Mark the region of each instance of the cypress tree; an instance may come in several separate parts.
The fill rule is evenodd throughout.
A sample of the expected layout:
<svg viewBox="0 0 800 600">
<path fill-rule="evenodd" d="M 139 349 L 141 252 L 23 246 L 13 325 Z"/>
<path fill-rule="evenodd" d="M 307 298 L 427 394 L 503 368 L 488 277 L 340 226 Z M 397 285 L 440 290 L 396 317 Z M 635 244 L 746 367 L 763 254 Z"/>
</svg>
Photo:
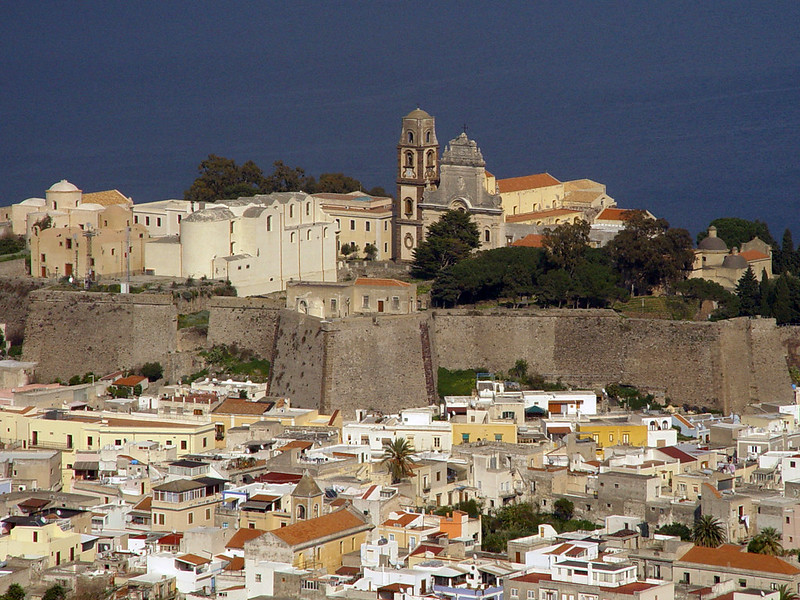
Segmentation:
<svg viewBox="0 0 800 600">
<path fill-rule="evenodd" d="M 772 309 L 772 314 L 775 318 L 778 324 L 785 324 L 791 322 L 792 316 L 792 311 L 789 286 L 785 275 L 781 275 L 777 280 L 775 286 L 775 297 Z"/>
<path fill-rule="evenodd" d="M 755 316 L 761 307 L 761 301 L 758 281 L 750 266 L 747 269 L 738 282 L 735 291 L 740 301 L 740 307 L 739 316 Z"/>
</svg>

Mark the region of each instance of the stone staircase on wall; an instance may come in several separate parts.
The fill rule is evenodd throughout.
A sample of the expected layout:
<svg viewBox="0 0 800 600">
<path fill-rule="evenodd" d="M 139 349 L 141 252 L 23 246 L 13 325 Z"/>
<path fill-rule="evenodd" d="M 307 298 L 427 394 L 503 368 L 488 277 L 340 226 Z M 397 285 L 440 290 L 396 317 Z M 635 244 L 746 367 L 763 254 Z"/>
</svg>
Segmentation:
<svg viewBox="0 0 800 600">
<path fill-rule="evenodd" d="M 431 350 L 430 336 L 428 323 L 423 321 L 419 324 L 422 349 L 422 353 L 426 388 L 429 404 L 435 404 L 438 402 L 438 398 L 432 361 Z"/>
</svg>

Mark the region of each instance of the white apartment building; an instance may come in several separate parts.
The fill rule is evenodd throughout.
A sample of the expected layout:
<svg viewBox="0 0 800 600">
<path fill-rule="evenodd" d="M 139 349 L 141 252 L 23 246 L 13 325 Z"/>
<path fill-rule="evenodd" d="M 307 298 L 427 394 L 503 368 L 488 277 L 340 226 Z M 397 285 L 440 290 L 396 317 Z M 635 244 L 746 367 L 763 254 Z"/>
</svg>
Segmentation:
<svg viewBox="0 0 800 600">
<path fill-rule="evenodd" d="M 374 458 L 382 454 L 384 445 L 400 438 L 408 440 L 416 452 L 450 452 L 452 445 L 452 428 L 450 422 L 433 420 L 434 408 L 425 407 L 402 410 L 400 414 L 384 417 L 367 416 L 357 422 L 344 424 L 341 437 L 346 445 L 368 445 Z"/>
<path fill-rule="evenodd" d="M 157 238 L 167 236 L 176 236 L 180 234 L 180 226 L 182 219 L 196 211 L 204 208 L 205 204 L 186 200 L 170 199 L 133 205 L 134 222 L 145 226 L 151 238 Z"/>
</svg>

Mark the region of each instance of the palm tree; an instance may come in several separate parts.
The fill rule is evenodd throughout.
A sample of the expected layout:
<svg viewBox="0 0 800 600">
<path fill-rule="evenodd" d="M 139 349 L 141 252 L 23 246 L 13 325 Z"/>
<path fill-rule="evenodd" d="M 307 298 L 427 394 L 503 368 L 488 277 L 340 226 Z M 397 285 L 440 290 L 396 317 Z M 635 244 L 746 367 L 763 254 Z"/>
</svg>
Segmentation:
<svg viewBox="0 0 800 600">
<path fill-rule="evenodd" d="M 798 596 L 787 584 L 783 584 L 778 587 L 779 595 L 779 600 L 798 600 Z"/>
<path fill-rule="evenodd" d="M 771 527 L 767 527 L 760 531 L 751 541 L 748 545 L 748 552 L 752 552 L 762 554 L 766 554 L 775 556 L 782 555 L 784 552 L 781 542 L 781 534 L 775 529 Z"/>
<path fill-rule="evenodd" d="M 384 452 L 382 462 L 387 468 L 392 477 L 392 484 L 400 482 L 403 478 L 413 476 L 412 466 L 413 462 L 411 457 L 415 451 L 406 438 L 397 438 L 392 441 L 384 444 Z"/>
<path fill-rule="evenodd" d="M 701 546 L 715 548 L 725 542 L 726 536 L 722 526 L 718 520 L 712 516 L 708 515 L 702 515 L 695 523 L 692 532 L 692 540 L 696 545 Z"/>
</svg>

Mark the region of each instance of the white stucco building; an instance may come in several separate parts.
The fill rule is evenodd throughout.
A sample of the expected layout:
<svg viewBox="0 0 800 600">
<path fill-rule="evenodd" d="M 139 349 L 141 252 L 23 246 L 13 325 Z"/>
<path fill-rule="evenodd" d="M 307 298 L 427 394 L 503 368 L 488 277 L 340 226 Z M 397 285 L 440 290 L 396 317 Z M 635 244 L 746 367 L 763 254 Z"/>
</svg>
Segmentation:
<svg viewBox="0 0 800 600">
<path fill-rule="evenodd" d="M 302 192 L 289 192 L 219 201 L 180 219 L 178 235 L 166 235 L 147 244 L 145 260 L 147 272 L 157 275 L 228 280 L 237 290 L 239 296 L 264 294 L 285 289 L 289 280 L 336 281 L 336 223 L 322 211 L 320 200 Z"/>
</svg>

